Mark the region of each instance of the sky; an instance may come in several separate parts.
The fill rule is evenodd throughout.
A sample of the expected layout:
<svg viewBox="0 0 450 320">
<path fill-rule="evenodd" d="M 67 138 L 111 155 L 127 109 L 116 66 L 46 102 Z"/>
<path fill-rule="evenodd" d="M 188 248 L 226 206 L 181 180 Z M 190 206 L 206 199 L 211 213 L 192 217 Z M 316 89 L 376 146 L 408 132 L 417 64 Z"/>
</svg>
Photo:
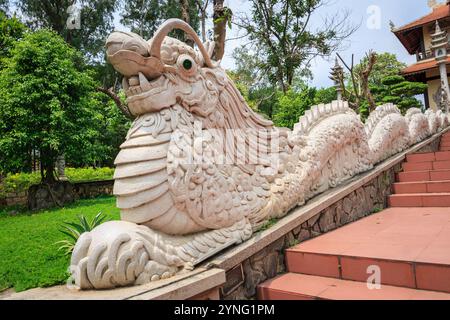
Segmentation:
<svg viewBox="0 0 450 320">
<path fill-rule="evenodd" d="M 351 61 L 351 55 L 355 54 L 355 61 L 359 61 L 371 49 L 377 52 L 388 52 L 396 54 L 399 60 L 408 64 L 415 63 L 415 56 L 410 56 L 390 29 L 389 21 L 393 22 L 396 27 L 402 26 L 419 18 L 431 12 L 427 0 L 329 0 L 330 4 L 317 10 L 312 21 L 312 26 L 320 26 L 321 21 L 328 16 L 335 14 L 341 10 L 347 9 L 351 11 L 350 22 L 361 27 L 343 44 L 343 50 L 339 52 L 345 61 Z M 330 68 L 334 64 L 335 54 L 327 59 L 318 58 L 312 61 L 312 70 L 313 78 L 309 84 L 316 87 L 328 87 L 333 84 L 329 77 Z M 233 49 L 241 45 L 245 39 L 227 41 L 225 56 L 221 63 L 224 68 L 233 69 L 234 65 L 232 54 Z M 250 6 L 247 0 L 226 0 L 224 4 L 228 6 L 235 12 L 248 12 Z M 232 38 L 244 34 L 234 26 L 228 32 L 227 37 Z"/>
<path fill-rule="evenodd" d="M 325 0 L 329 5 L 322 7 L 315 12 L 311 21 L 311 26 L 313 30 L 318 27 L 325 18 L 333 15 L 343 10 L 351 10 L 349 23 L 361 26 L 343 44 L 340 53 L 344 60 L 350 62 L 353 53 L 356 62 L 365 56 L 365 53 L 372 49 L 377 52 L 388 52 L 396 54 L 399 60 L 408 64 L 415 63 L 415 56 L 410 56 L 400 42 L 390 30 L 390 20 L 398 27 L 413 21 L 431 12 L 428 6 L 428 0 Z M 313 79 L 309 82 L 311 86 L 320 87 L 328 87 L 333 85 L 329 77 L 330 68 L 334 65 L 335 54 L 326 59 L 318 58 L 312 61 L 312 68 Z M 225 48 L 225 55 L 220 64 L 226 69 L 233 69 L 235 65 L 232 55 L 234 49 L 247 42 L 246 38 L 233 40 L 227 40 Z M 223 4 L 231 9 L 235 15 L 249 13 L 251 6 L 249 0 L 225 0 Z M 227 39 L 232 39 L 243 35 L 243 31 L 234 25 L 231 29 L 227 29 Z M 127 30 L 120 23 L 120 16 L 116 12 L 114 22 L 116 30 Z M 212 20 L 210 17 L 207 21 L 207 29 L 212 29 Z M 445 0 L 437 0 L 437 2 L 445 2 Z"/>
</svg>

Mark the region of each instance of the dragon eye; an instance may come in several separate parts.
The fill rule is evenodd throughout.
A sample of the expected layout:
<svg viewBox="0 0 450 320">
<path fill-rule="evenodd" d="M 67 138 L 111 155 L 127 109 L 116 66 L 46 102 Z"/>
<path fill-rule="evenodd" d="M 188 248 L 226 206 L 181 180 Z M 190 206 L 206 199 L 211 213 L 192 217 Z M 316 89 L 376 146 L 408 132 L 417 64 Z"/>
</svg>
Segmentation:
<svg viewBox="0 0 450 320">
<path fill-rule="evenodd" d="M 185 59 L 182 64 L 183 66 L 186 70 L 190 70 L 192 67 L 192 61 L 189 59 Z"/>
</svg>

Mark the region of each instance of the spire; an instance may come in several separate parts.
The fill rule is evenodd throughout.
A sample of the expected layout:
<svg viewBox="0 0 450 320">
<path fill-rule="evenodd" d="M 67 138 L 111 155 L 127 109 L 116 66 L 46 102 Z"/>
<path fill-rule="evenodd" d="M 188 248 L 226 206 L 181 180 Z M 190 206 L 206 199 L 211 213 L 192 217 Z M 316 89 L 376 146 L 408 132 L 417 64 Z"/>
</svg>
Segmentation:
<svg viewBox="0 0 450 320">
<path fill-rule="evenodd" d="M 438 34 L 442 32 L 439 24 L 438 20 L 436 20 L 435 27 L 435 34 Z"/>
<path fill-rule="evenodd" d="M 337 56 L 336 55 L 335 61 L 335 65 L 331 68 L 330 77 L 330 78 L 334 83 L 337 93 L 337 100 L 342 100 L 342 96 L 341 79 L 343 76 L 343 69 L 339 64 Z"/>
</svg>

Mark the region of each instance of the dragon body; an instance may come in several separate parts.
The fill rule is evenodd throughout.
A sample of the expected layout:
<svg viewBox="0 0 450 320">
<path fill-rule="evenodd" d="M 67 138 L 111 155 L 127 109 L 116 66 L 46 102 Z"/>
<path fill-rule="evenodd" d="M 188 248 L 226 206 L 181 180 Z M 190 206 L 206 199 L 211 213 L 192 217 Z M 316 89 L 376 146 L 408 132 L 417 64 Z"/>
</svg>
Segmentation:
<svg viewBox="0 0 450 320">
<path fill-rule="evenodd" d="M 339 184 L 362 172 L 369 170 L 377 163 L 449 125 L 445 115 L 432 113 L 424 115 L 418 109 L 410 110 L 404 118 L 393 104 L 382 106 L 372 113 L 365 126 L 346 102 L 338 101 L 329 104 L 314 106 L 301 118 L 292 131 L 277 127 L 250 109 L 232 81 L 218 63 L 211 60 L 213 43 L 201 43 L 194 31 L 182 21 L 171 18 L 161 26 L 150 41 L 145 41 L 133 33 L 115 32 L 107 40 L 107 55 L 110 62 L 124 76 L 123 83 L 130 112 L 136 117 L 115 161 L 116 168 L 114 190 L 122 221 L 108 222 L 81 236 L 72 255 L 71 272 L 79 288 L 108 288 L 142 283 L 169 277 L 180 271 L 191 268 L 223 249 L 249 239 L 255 231 L 272 218 L 280 218 L 315 195 Z M 166 35 L 175 28 L 183 30 L 195 40 L 198 50 Z"/>
</svg>

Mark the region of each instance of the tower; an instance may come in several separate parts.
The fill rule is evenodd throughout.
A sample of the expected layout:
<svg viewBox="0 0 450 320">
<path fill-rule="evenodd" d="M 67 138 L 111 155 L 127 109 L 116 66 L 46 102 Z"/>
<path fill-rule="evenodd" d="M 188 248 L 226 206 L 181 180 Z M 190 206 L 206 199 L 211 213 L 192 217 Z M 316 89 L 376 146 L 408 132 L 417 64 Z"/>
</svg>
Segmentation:
<svg viewBox="0 0 450 320">
<path fill-rule="evenodd" d="M 431 49 L 433 50 L 435 59 L 439 67 L 442 90 L 445 94 L 446 98 L 444 102 L 445 108 L 445 112 L 448 113 L 449 109 L 449 104 L 448 97 L 450 97 L 449 82 L 448 84 L 447 69 L 446 65 L 447 59 L 447 55 L 448 37 L 446 31 L 441 30 L 439 23 L 436 21 L 435 33 L 431 35 Z"/>
<path fill-rule="evenodd" d="M 334 81 L 334 85 L 336 89 L 337 93 L 337 100 L 341 101 L 342 99 L 342 92 L 341 81 L 343 74 L 343 68 L 339 65 L 337 57 L 336 56 L 335 66 L 330 70 L 332 70 L 330 74 L 330 79 Z"/>
</svg>

